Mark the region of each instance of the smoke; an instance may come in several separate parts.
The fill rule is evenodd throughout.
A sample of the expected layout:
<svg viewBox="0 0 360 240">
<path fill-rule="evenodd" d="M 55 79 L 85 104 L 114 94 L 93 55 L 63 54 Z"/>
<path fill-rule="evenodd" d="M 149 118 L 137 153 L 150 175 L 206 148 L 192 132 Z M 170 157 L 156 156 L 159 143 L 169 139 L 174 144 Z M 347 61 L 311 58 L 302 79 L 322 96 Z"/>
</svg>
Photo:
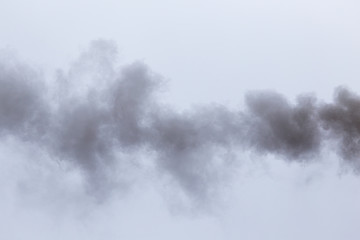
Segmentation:
<svg viewBox="0 0 360 240">
<path fill-rule="evenodd" d="M 44 97 L 45 94 L 42 82 L 38 80 L 39 76 L 35 72 L 25 66 L 14 65 L 11 63 L 2 62 L 0 64 L 0 71 L 1 75 L 0 80 L 0 135 L 9 134 L 14 134 L 26 138 L 33 136 L 38 132 L 41 131 L 41 127 L 45 125 L 47 121 L 46 116 L 47 105 Z"/>
<path fill-rule="evenodd" d="M 298 98 L 296 104 L 292 105 L 281 95 L 273 92 L 263 92 L 261 93 L 252 93 L 247 95 L 246 102 L 248 110 L 243 114 L 244 124 L 246 131 L 247 140 L 252 148 L 259 152 L 268 152 L 277 154 L 289 160 L 295 159 L 302 159 L 310 157 L 318 152 L 321 142 L 320 128 L 315 105 L 315 99 L 310 96 L 302 96 Z"/>
<path fill-rule="evenodd" d="M 360 156 L 360 97 L 357 95 L 342 87 L 336 89 L 334 96 L 334 103 L 324 104 L 319 108 L 319 114 L 323 127 L 328 131 L 328 138 L 334 139 L 338 145 L 338 151 L 343 159 L 347 160 L 354 168 L 355 171 L 360 170 L 360 161 L 358 160 Z"/>
<path fill-rule="evenodd" d="M 245 149 L 261 154 L 274 154 L 287 161 L 311 162 L 319 153 L 326 142 L 334 142 L 338 152 L 343 160 L 355 168 L 359 169 L 360 109 L 360 97 L 343 88 L 336 89 L 334 103 L 324 103 L 317 101 L 315 97 L 308 95 L 300 96 L 294 104 L 280 94 L 272 92 L 253 92 L 246 95 L 245 100 L 246 106 L 244 110 L 232 111 L 221 105 L 209 105 L 180 113 L 157 102 L 156 91 L 163 82 L 160 76 L 152 72 L 145 64 L 139 62 L 116 68 L 116 48 L 113 43 L 104 41 L 95 41 L 88 50 L 71 66 L 68 72 L 58 71 L 56 83 L 49 84 L 36 72 L 23 64 L 8 62 L 3 58 L 0 64 L 0 133 L 2 137 L 11 136 L 41 147 L 54 159 L 65 162 L 80 170 L 86 180 L 87 187 L 90 194 L 104 197 L 113 189 L 122 172 L 117 169 L 127 165 L 132 165 L 133 157 L 126 157 L 139 152 L 146 153 L 160 175 L 165 175 L 178 185 L 179 189 L 192 198 L 201 199 L 211 196 L 224 176 L 232 169 L 233 153 Z"/>
</svg>

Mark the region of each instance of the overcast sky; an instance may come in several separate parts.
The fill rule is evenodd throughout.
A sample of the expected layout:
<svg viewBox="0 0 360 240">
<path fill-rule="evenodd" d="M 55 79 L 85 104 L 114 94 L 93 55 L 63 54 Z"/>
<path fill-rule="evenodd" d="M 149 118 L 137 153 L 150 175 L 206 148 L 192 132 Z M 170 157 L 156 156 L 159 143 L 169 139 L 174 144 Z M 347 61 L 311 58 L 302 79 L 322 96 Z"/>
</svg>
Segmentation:
<svg viewBox="0 0 360 240">
<path fill-rule="evenodd" d="M 352 0 L 293 0 L 214 1 L 196 0 L 120 0 L 86 1 L 0 0 L 0 121 L 0 239 L 127 239 L 132 240 L 161 239 L 359 239 L 360 203 L 358 146 L 360 135 L 356 114 L 334 124 L 329 120 L 341 105 L 344 101 L 354 110 L 359 110 L 360 76 L 360 3 Z M 271 122 L 281 119 L 282 113 L 301 126 L 301 131 L 290 131 L 296 139 L 293 144 L 286 133 L 287 124 Z M 94 145 L 79 135 L 88 133 L 87 129 L 101 129 Z M 296 97 L 305 93 L 318 97 L 319 106 L 310 102 L 296 102 Z M 320 125 L 327 124 L 328 129 L 318 129 L 312 119 L 313 111 L 321 115 Z M 309 124 L 294 120 L 297 112 L 304 113 Z M 270 95 L 249 95 L 249 91 L 271 91 Z M 243 110 L 244 121 L 238 123 L 236 115 Z M 337 86 L 344 86 L 352 92 L 336 91 Z M 339 152 L 333 145 L 338 139 L 340 143 Z M 334 105 L 324 106 L 320 103 L 334 101 Z M 278 132 L 269 138 L 267 130 Z M 244 128 L 249 129 L 250 135 L 243 133 Z M 338 94 L 333 101 L 334 90 Z M 239 144 L 234 138 L 242 138 Z"/>
</svg>

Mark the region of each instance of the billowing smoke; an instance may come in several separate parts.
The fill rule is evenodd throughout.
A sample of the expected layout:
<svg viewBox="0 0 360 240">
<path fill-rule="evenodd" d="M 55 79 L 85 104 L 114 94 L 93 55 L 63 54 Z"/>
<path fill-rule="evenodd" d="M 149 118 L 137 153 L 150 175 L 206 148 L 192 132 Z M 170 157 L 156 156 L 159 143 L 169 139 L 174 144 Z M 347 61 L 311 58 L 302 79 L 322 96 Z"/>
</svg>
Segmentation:
<svg viewBox="0 0 360 240">
<path fill-rule="evenodd" d="M 155 94 L 158 87 L 162 84 L 161 77 L 155 74 L 144 63 L 135 63 L 119 68 L 115 66 L 116 49 L 112 43 L 97 40 L 73 65 L 68 72 L 58 72 L 56 83 L 49 84 L 37 73 L 24 65 L 3 59 L 0 65 L 0 133 L 2 137 L 11 136 L 36 145 L 44 149 L 54 159 L 68 163 L 82 172 L 86 180 L 89 190 L 93 194 L 105 195 L 110 191 L 119 172 L 114 170 L 122 164 L 133 160 L 132 153 L 144 152 L 160 174 L 165 175 L 178 185 L 183 192 L 194 198 L 205 198 L 213 192 L 223 175 L 233 167 L 228 158 L 234 152 L 245 149 L 261 154 L 274 154 L 287 161 L 297 161 L 308 162 L 314 159 L 326 142 L 330 141 L 338 146 L 338 152 L 343 160 L 350 163 L 355 169 L 359 168 L 360 114 L 360 97 L 343 88 L 336 89 L 334 102 L 326 104 L 317 101 L 313 96 L 308 95 L 300 96 L 294 104 L 281 95 L 273 92 L 252 92 L 245 96 L 246 108 L 233 111 L 219 105 L 210 105 L 180 113 L 157 102 Z"/>
<path fill-rule="evenodd" d="M 310 96 L 303 96 L 298 98 L 295 105 L 290 104 L 284 97 L 276 93 L 270 92 L 264 92 L 262 93 L 253 93 L 247 95 L 246 100 L 248 111 L 242 114 L 245 121 L 244 126 L 246 130 L 246 139 L 255 150 L 259 152 L 267 152 L 279 154 L 289 160 L 294 159 L 302 159 L 318 152 L 321 143 L 321 140 L 319 124 L 320 124 L 317 114 L 315 104 L 315 99 Z"/>
<path fill-rule="evenodd" d="M 360 105 L 360 97 L 357 95 L 344 88 L 339 88 L 335 90 L 334 103 L 324 104 L 319 108 L 318 113 L 322 123 L 323 128 L 327 131 L 327 137 L 335 140 L 338 144 L 338 150 L 343 159 L 348 161 L 353 166 L 355 171 L 360 170 L 360 163 L 359 159 L 360 155 Z"/>
</svg>

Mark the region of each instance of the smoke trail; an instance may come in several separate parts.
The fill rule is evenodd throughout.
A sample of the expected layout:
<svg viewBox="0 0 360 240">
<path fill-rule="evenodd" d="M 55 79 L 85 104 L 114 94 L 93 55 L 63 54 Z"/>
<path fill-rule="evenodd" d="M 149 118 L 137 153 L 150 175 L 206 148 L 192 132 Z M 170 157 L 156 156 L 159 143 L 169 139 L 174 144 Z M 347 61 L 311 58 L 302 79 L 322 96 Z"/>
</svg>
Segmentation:
<svg viewBox="0 0 360 240">
<path fill-rule="evenodd" d="M 343 88 L 337 90 L 333 104 L 318 103 L 314 97 L 305 95 L 298 98 L 296 103 L 292 104 L 279 94 L 272 92 L 249 93 L 246 97 L 246 108 L 242 111 L 232 111 L 222 106 L 207 106 L 182 113 L 177 112 L 156 102 L 155 93 L 162 79 L 142 63 L 134 63 L 118 69 L 114 63 L 116 59 L 116 49 L 113 44 L 105 41 L 95 41 L 91 46 L 67 72 L 59 72 L 56 84 L 47 86 L 40 76 L 28 67 L 20 64 L 10 64 L 3 60 L 0 64 L 0 136 L 10 135 L 43 147 L 54 158 L 67 162 L 84 173 L 91 195 L 105 195 L 112 189 L 118 163 L 133 160 L 118 156 L 118 152 L 135 153 L 142 150 L 151 154 L 157 170 L 173 179 L 186 194 L 193 198 L 205 198 L 211 195 L 223 175 L 232 168 L 225 155 L 239 149 L 247 149 L 263 154 L 275 154 L 287 161 L 310 161 L 315 158 L 326 141 L 337 141 L 341 157 L 357 169 L 359 165 L 357 158 L 360 152 L 358 147 L 360 135 L 360 97 Z"/>
</svg>

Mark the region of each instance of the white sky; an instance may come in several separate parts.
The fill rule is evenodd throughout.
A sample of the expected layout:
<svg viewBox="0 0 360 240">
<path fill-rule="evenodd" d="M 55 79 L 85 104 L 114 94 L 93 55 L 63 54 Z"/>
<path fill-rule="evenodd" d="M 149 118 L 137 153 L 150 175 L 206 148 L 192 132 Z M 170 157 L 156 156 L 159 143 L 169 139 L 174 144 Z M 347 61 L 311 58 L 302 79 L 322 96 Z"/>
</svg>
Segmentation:
<svg viewBox="0 0 360 240">
<path fill-rule="evenodd" d="M 162 97 L 173 106 L 180 107 L 215 102 L 235 107 L 242 103 L 244 92 L 254 89 L 272 89 L 291 97 L 304 92 L 313 92 L 323 99 L 329 99 L 335 86 L 345 85 L 356 92 L 360 92 L 360 28 L 360 4 L 353 0 L 304 0 L 300 1 L 270 0 L 237 1 L 183 0 L 123 0 L 83 1 L 77 0 L 47 1 L 43 0 L 11 1 L 0 0 L 0 49 L 10 49 L 27 62 L 41 69 L 50 76 L 56 68 L 66 68 L 93 39 L 112 39 L 119 47 L 119 62 L 124 63 L 139 59 L 169 80 L 167 93 Z M 115 195 L 105 203 L 99 205 L 91 203 L 76 185 L 76 174 L 58 170 L 55 163 L 42 163 L 35 167 L 28 157 L 37 158 L 36 150 L 1 140 L 0 152 L 0 239 L 9 239 L 191 239 L 359 239 L 360 206 L 360 177 L 349 173 L 340 173 L 333 156 L 324 158 L 328 163 L 318 163 L 308 166 L 287 165 L 280 161 L 270 159 L 240 166 L 211 212 L 201 211 L 190 212 L 173 201 L 158 182 L 144 184 L 124 196 Z"/>
</svg>

